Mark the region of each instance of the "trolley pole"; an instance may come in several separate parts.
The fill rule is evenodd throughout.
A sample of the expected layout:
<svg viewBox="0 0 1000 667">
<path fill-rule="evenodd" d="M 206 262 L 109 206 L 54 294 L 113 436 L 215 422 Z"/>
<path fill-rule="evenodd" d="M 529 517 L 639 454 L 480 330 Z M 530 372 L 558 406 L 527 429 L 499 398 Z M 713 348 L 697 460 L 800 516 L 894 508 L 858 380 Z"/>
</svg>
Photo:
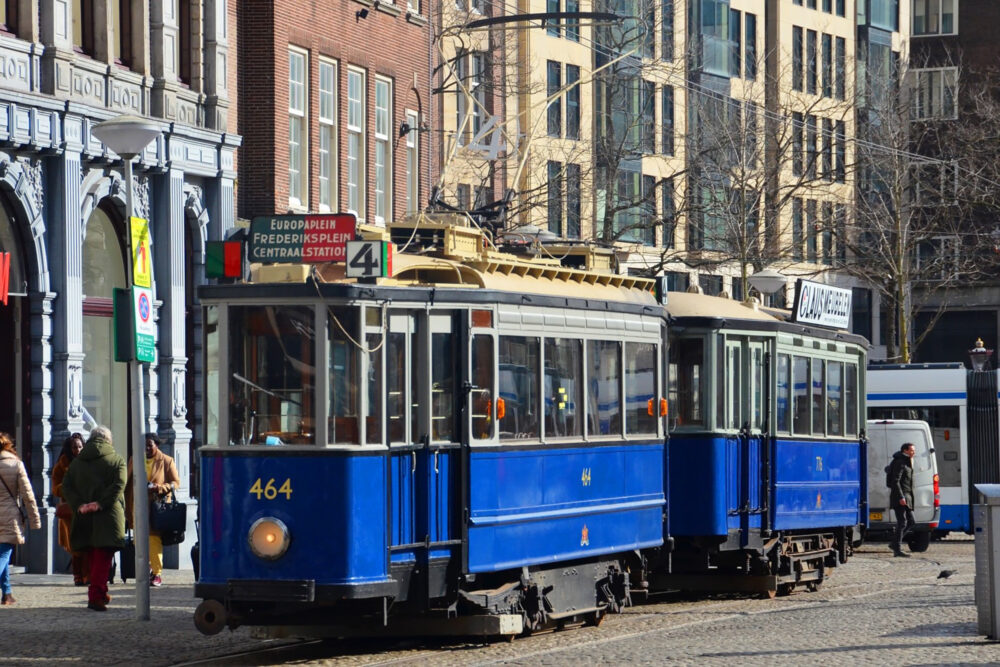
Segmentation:
<svg viewBox="0 0 1000 667">
<path fill-rule="evenodd" d="M 133 522 L 135 546 L 135 576 L 136 620 L 150 621 L 149 556 L 149 508 L 145 459 L 144 418 L 144 393 L 140 362 L 134 351 L 128 364 L 130 383 L 131 446 L 133 489 Z M 123 159 L 126 197 L 127 260 L 126 273 L 126 287 L 132 294 L 135 280 L 132 234 L 132 219 L 134 212 L 132 181 L 133 177 L 133 161 L 160 132 L 160 127 L 152 122 L 140 117 L 124 115 L 102 122 L 93 128 L 93 134 Z"/>
</svg>

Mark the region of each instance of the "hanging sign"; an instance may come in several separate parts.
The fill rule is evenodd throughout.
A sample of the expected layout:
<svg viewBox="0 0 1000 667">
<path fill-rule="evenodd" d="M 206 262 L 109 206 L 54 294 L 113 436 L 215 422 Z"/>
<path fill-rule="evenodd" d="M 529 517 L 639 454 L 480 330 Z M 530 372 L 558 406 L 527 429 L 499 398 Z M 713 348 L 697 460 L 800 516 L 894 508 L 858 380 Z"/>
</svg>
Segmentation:
<svg viewBox="0 0 1000 667">
<path fill-rule="evenodd" d="M 839 329 L 848 329 L 852 307 L 852 290 L 799 279 L 796 284 L 794 307 L 792 312 L 793 320 L 797 322 Z"/>
<path fill-rule="evenodd" d="M 152 265 L 150 251 L 149 226 L 148 220 L 132 216 L 130 225 L 131 235 L 131 244 L 133 263 L 133 284 L 141 287 L 152 288 Z"/>
<path fill-rule="evenodd" d="M 349 213 L 334 214 L 258 216 L 252 220 L 250 232 L 250 261 L 266 263 L 301 263 L 342 262 L 346 256 L 346 243 L 355 237 L 356 217 Z"/>
<path fill-rule="evenodd" d="M 153 293 L 151 289 L 133 286 L 133 307 L 135 338 L 135 358 L 141 362 L 153 362 L 155 358 L 155 324 L 153 320 Z"/>
</svg>

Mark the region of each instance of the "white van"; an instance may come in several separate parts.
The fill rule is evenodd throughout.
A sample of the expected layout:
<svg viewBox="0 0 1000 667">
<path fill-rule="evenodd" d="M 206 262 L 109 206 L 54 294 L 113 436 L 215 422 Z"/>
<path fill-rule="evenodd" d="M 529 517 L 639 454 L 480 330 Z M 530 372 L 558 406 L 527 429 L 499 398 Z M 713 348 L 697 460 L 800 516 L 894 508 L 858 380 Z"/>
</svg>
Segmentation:
<svg viewBox="0 0 1000 667">
<path fill-rule="evenodd" d="M 940 518 L 939 479 L 937 465 L 931 432 L 927 422 L 918 420 L 868 420 L 866 431 L 868 442 L 868 481 L 869 535 L 891 535 L 895 525 L 895 514 L 889 504 L 890 491 L 886 484 L 886 468 L 904 443 L 914 443 L 915 449 L 913 460 L 914 508 L 915 528 L 906 540 L 911 552 L 923 552 L 928 548 L 932 532 L 937 528 Z"/>
</svg>

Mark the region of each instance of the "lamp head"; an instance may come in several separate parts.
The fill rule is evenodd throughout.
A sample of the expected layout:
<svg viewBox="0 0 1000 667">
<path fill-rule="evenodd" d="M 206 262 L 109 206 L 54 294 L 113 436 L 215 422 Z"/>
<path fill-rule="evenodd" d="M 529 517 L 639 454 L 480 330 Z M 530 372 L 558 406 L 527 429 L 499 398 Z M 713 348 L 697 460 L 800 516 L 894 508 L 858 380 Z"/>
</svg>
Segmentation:
<svg viewBox="0 0 1000 667">
<path fill-rule="evenodd" d="M 141 117 L 130 115 L 122 115 L 99 123 L 92 128 L 92 134 L 111 150 L 123 158 L 129 160 L 142 153 L 145 149 L 162 131 L 161 126 L 154 122 Z"/>
</svg>

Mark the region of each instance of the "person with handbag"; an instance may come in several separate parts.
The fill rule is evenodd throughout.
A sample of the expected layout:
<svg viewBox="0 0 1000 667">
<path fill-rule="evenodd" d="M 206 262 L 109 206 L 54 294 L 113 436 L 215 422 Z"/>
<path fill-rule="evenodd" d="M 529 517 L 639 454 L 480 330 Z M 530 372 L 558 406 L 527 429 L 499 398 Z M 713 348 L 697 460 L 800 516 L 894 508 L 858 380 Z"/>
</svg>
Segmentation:
<svg viewBox="0 0 1000 667">
<path fill-rule="evenodd" d="M 82 451 L 70 465 L 62 481 L 62 494 L 74 512 L 71 530 L 71 546 L 74 551 L 88 551 L 90 570 L 88 593 L 88 609 L 105 612 L 111 599 L 108 593 L 108 576 L 114 554 L 125 545 L 125 505 L 123 496 L 127 478 L 124 459 L 114 451 L 111 430 L 105 426 L 97 426 L 92 431 Z"/>
<path fill-rule="evenodd" d="M 145 463 L 150 513 L 154 511 L 154 501 L 171 497 L 180 484 L 180 479 L 173 459 L 159 449 L 162 440 L 154 433 L 148 433 L 145 437 Z M 149 541 L 150 572 L 150 586 L 157 587 L 162 586 L 162 564 L 163 544 L 160 532 L 152 529 L 152 520 Z M 130 520 L 134 519 L 132 504 L 133 495 L 132 488 L 132 464 L 130 459 L 128 466 L 128 482 L 126 492 L 127 513 Z"/>
<path fill-rule="evenodd" d="M 0 432 L 0 482 L 4 488 L 0 490 L 0 593 L 0 605 L 9 606 L 15 604 L 10 582 L 9 565 L 15 546 L 25 542 L 25 523 L 30 517 L 30 529 L 41 529 L 41 521 L 33 491 L 25 467 L 17 455 L 13 440 L 7 433 Z"/>
<path fill-rule="evenodd" d="M 89 581 L 89 564 L 86 551 L 73 551 L 70 542 L 70 534 L 73 516 L 72 510 L 62 494 L 62 483 L 65 475 L 70 465 L 84 447 L 84 441 L 81 433 L 72 433 L 64 442 L 61 452 L 51 474 L 53 495 L 60 498 L 61 502 L 56 506 L 56 515 L 58 519 L 58 542 L 61 547 L 71 554 L 74 583 L 78 586 L 86 586 Z"/>
</svg>

